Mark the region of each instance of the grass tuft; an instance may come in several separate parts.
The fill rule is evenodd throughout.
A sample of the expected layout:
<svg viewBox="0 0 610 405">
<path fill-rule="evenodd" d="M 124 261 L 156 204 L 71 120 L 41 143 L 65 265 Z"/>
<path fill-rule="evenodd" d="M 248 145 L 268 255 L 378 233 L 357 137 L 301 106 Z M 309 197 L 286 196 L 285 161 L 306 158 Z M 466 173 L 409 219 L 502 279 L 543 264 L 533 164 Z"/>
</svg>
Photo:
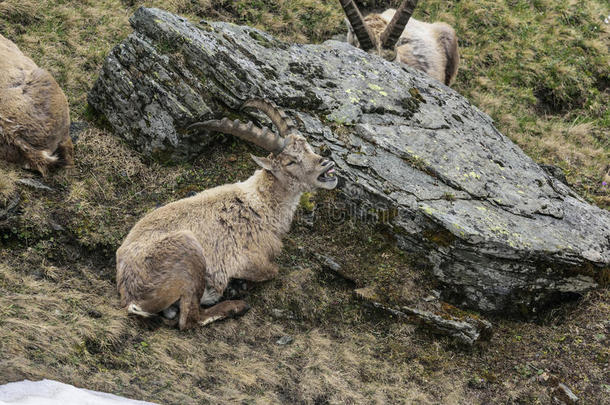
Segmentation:
<svg viewBox="0 0 610 405">
<path fill-rule="evenodd" d="M 16 189 L 16 183 L 19 177 L 17 172 L 11 169 L 6 165 L 0 162 L 0 207 L 8 202 L 8 200 L 14 196 Z"/>
</svg>

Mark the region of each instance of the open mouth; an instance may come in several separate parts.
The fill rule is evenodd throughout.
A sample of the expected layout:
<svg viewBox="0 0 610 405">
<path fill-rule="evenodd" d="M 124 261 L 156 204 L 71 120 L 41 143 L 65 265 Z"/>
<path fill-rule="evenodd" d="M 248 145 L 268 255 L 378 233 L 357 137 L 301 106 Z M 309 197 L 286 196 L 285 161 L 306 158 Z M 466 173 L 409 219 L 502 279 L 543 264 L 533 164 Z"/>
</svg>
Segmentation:
<svg viewBox="0 0 610 405">
<path fill-rule="evenodd" d="M 328 170 L 327 168 L 323 173 L 318 176 L 317 180 L 321 182 L 329 182 L 336 181 L 334 166 L 335 166 L 334 162 L 330 162 Z"/>
</svg>

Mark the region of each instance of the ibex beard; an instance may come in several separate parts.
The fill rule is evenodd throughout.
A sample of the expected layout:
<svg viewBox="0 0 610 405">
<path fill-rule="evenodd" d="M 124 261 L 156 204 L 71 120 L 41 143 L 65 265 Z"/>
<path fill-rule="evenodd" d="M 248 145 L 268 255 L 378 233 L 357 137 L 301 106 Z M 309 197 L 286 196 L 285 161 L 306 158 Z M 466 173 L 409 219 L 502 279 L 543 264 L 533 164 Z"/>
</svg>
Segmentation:
<svg viewBox="0 0 610 405">
<path fill-rule="evenodd" d="M 254 125 L 226 119 L 208 121 L 196 124 L 191 128 L 229 133 L 252 142 L 271 152 L 267 157 L 252 157 L 261 168 L 245 181 L 213 188 L 154 210 L 136 223 L 117 252 L 117 285 L 122 305 L 131 313 L 149 317 L 164 311 L 168 314 L 172 305 L 177 303 L 179 308 L 178 327 L 182 330 L 198 324 L 204 325 L 216 320 L 244 314 L 250 307 L 242 300 L 224 301 L 203 310 L 199 304 L 213 304 L 221 297 L 230 279 L 237 278 L 252 281 L 270 280 L 279 272 L 272 260 L 282 249 L 282 236 L 288 231 L 302 192 L 318 189 L 333 189 L 337 184 L 333 162 L 315 153 L 285 114 L 268 101 L 255 99 L 245 103 L 243 107 L 260 109 L 269 117 L 277 129 L 278 135 Z"/>
</svg>

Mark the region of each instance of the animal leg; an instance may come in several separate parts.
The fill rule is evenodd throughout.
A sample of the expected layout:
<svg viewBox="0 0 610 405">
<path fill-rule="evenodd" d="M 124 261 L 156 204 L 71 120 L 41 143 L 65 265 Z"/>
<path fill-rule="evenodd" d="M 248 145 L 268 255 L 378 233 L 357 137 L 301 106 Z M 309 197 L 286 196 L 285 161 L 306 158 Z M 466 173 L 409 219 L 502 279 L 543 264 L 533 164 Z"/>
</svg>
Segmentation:
<svg viewBox="0 0 610 405">
<path fill-rule="evenodd" d="M 202 310 L 199 322 L 203 326 L 222 319 L 240 316 L 246 313 L 251 308 L 244 300 L 230 300 L 228 301 L 224 301 L 209 308 Z"/>
<path fill-rule="evenodd" d="M 74 164 L 73 152 L 74 148 L 71 138 L 68 135 L 63 141 L 59 143 L 56 150 L 56 154 L 59 159 L 57 163 L 65 167 L 72 167 Z"/>
<path fill-rule="evenodd" d="M 457 74 L 460 58 L 458 48 L 458 40 L 454 30 L 446 24 L 441 23 L 437 23 L 437 38 L 442 47 L 446 61 L 444 75 L 444 82 L 448 87 L 454 80 Z"/>
<path fill-rule="evenodd" d="M 36 150 L 19 138 L 16 138 L 13 142 L 16 147 L 18 148 L 26 163 L 26 168 L 38 171 L 45 178 L 48 174 L 49 166 L 55 164 L 57 160 L 57 157 L 52 155 L 48 150 Z"/>
<path fill-rule="evenodd" d="M 194 326 L 200 319 L 199 299 L 203 293 L 205 285 L 204 277 L 205 271 L 205 261 L 201 246 L 189 230 L 172 234 L 145 247 L 132 246 L 130 252 L 125 255 L 122 251 L 117 257 L 118 266 L 117 279 L 119 290 L 123 303 L 128 306 L 128 312 L 143 316 L 150 316 L 163 311 L 179 300 L 180 313 L 178 325 L 181 330 Z M 132 255 L 138 255 L 131 260 L 127 258 Z"/>
<path fill-rule="evenodd" d="M 206 283 L 206 287 L 202 296 L 200 300 L 200 304 L 204 306 L 211 306 L 219 302 L 222 297 L 222 294 L 220 293 L 214 288 L 207 284 Z"/>
<path fill-rule="evenodd" d="M 178 326 L 180 330 L 188 329 L 196 324 L 199 319 L 199 313 L 198 296 L 191 285 L 186 285 L 182 276 L 178 274 L 177 277 L 173 277 L 163 280 L 159 280 L 163 285 L 149 293 L 150 298 L 132 303 L 128 306 L 128 312 L 145 317 L 152 316 L 163 311 L 171 306 L 173 302 L 179 300 L 180 312 Z"/>
<path fill-rule="evenodd" d="M 234 276 L 234 278 L 243 279 L 250 281 L 259 282 L 266 281 L 274 278 L 279 273 L 279 269 L 275 263 L 272 263 L 266 260 L 261 263 L 251 266 L 246 270 Z"/>
</svg>

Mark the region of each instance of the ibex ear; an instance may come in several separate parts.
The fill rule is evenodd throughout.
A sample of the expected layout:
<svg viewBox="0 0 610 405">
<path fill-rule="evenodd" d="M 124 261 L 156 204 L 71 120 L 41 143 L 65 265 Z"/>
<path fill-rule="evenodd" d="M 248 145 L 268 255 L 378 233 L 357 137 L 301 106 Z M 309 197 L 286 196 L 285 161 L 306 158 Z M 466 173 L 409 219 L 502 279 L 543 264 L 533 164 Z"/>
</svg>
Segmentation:
<svg viewBox="0 0 610 405">
<path fill-rule="evenodd" d="M 251 156 L 257 165 L 258 165 L 262 168 L 267 170 L 271 172 L 275 172 L 276 170 L 273 160 L 267 157 L 259 157 L 252 155 Z"/>
</svg>

